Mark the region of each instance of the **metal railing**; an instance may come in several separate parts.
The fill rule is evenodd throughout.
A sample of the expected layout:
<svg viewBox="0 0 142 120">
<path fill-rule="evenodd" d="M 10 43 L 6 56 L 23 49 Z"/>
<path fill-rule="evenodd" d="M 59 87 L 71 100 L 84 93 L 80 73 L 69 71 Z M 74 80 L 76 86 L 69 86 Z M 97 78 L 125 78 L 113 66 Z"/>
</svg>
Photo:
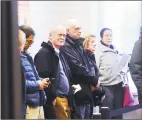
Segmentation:
<svg viewBox="0 0 142 120">
<path fill-rule="evenodd" d="M 132 106 L 118 109 L 114 110 L 111 110 L 107 107 L 102 107 L 100 108 L 100 112 L 98 113 L 93 113 L 93 119 L 111 119 L 111 117 L 112 117 L 124 114 L 125 113 L 126 113 L 137 110 L 141 108 L 142 108 L 142 103 L 140 104 L 139 104 Z"/>
</svg>

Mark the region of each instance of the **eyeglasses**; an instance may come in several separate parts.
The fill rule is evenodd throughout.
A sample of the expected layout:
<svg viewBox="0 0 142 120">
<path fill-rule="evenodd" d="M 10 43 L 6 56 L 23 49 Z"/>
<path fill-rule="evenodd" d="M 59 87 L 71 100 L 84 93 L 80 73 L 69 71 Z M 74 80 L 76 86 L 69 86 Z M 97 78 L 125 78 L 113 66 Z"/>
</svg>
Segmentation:
<svg viewBox="0 0 142 120">
<path fill-rule="evenodd" d="M 25 41 L 29 44 L 33 44 L 34 41 L 32 40 L 27 40 Z"/>
<path fill-rule="evenodd" d="M 103 37 L 112 37 L 112 35 L 111 35 L 105 34 L 107 35 L 103 35 Z"/>
</svg>

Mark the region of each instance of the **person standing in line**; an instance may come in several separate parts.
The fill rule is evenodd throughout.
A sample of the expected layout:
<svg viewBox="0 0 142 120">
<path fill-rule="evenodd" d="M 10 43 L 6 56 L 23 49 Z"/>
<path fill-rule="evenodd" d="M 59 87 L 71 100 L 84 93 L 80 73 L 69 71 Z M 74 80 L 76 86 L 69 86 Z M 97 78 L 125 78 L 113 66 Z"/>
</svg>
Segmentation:
<svg viewBox="0 0 142 120">
<path fill-rule="evenodd" d="M 66 60 L 60 51 L 60 47 L 64 45 L 66 36 L 66 30 L 65 28 L 61 26 L 56 26 L 49 34 L 49 41 L 47 42 L 42 42 L 41 47 L 42 47 L 35 56 L 34 61 L 38 72 L 41 78 L 42 77 L 49 77 L 51 82 L 50 88 L 45 90 L 48 100 L 44 106 L 44 111 L 46 120 L 47 119 L 71 119 L 71 114 L 72 103 L 71 99 L 72 97 L 71 82 L 71 76 L 70 69 L 66 61 Z"/>
<path fill-rule="evenodd" d="M 72 19 L 68 21 L 68 25 L 66 29 L 67 30 L 67 34 L 65 44 L 60 48 L 60 52 L 63 54 L 67 61 L 71 70 L 72 78 L 72 83 L 76 85 L 72 87 L 77 87 L 81 89 L 75 93 L 74 96 L 75 101 L 77 108 L 76 106 L 77 113 L 81 118 L 79 119 L 89 119 L 90 117 L 90 104 L 94 103 L 93 102 L 92 96 L 91 89 L 90 85 L 97 85 L 98 81 L 97 77 L 93 74 L 90 72 L 91 68 L 89 64 L 89 60 L 87 55 L 82 45 L 82 39 L 80 39 L 81 33 L 81 27 L 77 22 L 75 19 Z"/>
<path fill-rule="evenodd" d="M 101 40 L 99 44 L 98 43 L 96 49 L 95 54 L 97 67 L 99 68 L 99 77 L 100 85 L 102 85 L 104 89 L 105 93 L 105 98 L 102 105 L 105 107 L 109 107 L 110 110 L 113 110 L 118 109 L 123 107 L 124 92 L 123 81 L 121 78 L 120 71 L 116 68 L 118 68 L 119 61 L 118 63 L 118 52 L 114 47 L 112 44 L 112 30 L 108 28 L 103 28 L 100 32 L 100 34 Z M 120 115 L 118 116 L 112 117 L 112 119 L 122 119 L 122 115 Z"/>
<path fill-rule="evenodd" d="M 26 119 L 44 119 L 43 104 L 45 103 L 46 99 L 46 98 L 45 94 L 43 90 L 48 87 L 49 84 L 48 79 L 49 78 L 45 78 L 43 79 L 39 77 L 33 62 L 32 57 L 24 52 L 23 53 L 24 48 L 25 47 L 23 46 L 28 43 L 26 43 L 26 37 L 27 35 L 25 34 L 25 38 L 22 39 L 20 43 L 23 47 L 20 52 L 21 53 L 21 57 L 22 71 L 24 75 L 25 83 L 25 92 L 26 90 L 25 99 L 26 115 Z M 25 33 L 24 31 L 20 30 L 23 33 Z M 24 45 L 24 40 L 25 40 L 25 43 Z"/>
<path fill-rule="evenodd" d="M 138 90 L 138 95 L 139 103 L 142 103 L 142 27 L 141 25 L 140 39 L 136 41 L 134 46 L 133 49 L 130 61 L 130 64 L 129 64 L 131 76 Z"/>
</svg>

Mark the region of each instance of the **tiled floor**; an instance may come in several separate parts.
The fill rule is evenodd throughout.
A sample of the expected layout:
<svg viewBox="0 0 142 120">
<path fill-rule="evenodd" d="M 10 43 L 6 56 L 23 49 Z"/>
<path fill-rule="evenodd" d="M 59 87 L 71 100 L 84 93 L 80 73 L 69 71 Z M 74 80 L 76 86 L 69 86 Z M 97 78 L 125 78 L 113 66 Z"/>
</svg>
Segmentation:
<svg viewBox="0 0 142 120">
<path fill-rule="evenodd" d="M 142 120 L 142 109 L 141 109 L 127 113 L 123 114 L 123 119 L 134 119 L 134 120 L 138 119 Z M 133 97 L 135 98 L 135 103 L 138 104 L 139 104 L 138 101 L 138 97 L 137 96 Z"/>
</svg>

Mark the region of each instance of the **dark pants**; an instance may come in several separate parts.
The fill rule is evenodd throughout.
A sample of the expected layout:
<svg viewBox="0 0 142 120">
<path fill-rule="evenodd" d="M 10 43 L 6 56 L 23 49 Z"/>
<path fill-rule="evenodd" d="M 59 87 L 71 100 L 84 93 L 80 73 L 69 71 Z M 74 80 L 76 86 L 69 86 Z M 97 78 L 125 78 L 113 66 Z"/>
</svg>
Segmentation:
<svg viewBox="0 0 142 120">
<path fill-rule="evenodd" d="M 88 105 L 81 105 L 76 107 L 77 113 L 78 111 L 79 116 L 81 116 L 81 119 L 89 119 L 90 117 L 90 104 L 86 104 Z"/>
<path fill-rule="evenodd" d="M 115 85 L 109 86 L 103 86 L 105 91 L 105 99 L 103 101 L 103 107 L 109 107 L 111 111 L 112 110 L 118 109 L 123 107 L 124 92 L 124 88 L 122 87 L 122 83 L 120 83 Z M 113 119 L 122 119 L 122 115 L 118 115 L 120 116 L 115 116 L 111 118 Z"/>
<path fill-rule="evenodd" d="M 56 115 L 54 110 L 54 106 L 52 105 L 46 104 L 42 107 L 44 108 L 44 113 L 45 119 L 56 119 Z"/>
</svg>

